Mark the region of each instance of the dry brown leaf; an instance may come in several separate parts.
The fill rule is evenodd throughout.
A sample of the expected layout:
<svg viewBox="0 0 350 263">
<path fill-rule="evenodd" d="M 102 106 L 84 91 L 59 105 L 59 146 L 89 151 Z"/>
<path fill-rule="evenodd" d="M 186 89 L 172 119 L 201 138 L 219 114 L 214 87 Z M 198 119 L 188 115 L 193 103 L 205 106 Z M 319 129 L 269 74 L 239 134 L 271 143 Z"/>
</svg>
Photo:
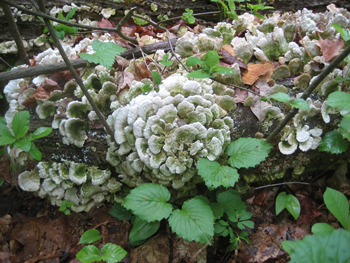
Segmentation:
<svg viewBox="0 0 350 263">
<path fill-rule="evenodd" d="M 245 100 L 248 96 L 248 91 L 242 89 L 236 88 L 235 90 L 234 101 L 237 103 L 244 103 Z"/>
<path fill-rule="evenodd" d="M 136 80 L 139 81 L 145 78 L 148 78 L 152 80 L 152 75 L 150 71 L 146 66 L 139 63 L 135 61 L 135 75 L 134 75 Z"/>
<path fill-rule="evenodd" d="M 35 92 L 22 103 L 25 106 L 29 108 L 33 108 L 37 106 L 37 102 L 36 99 L 45 99 L 49 97 L 50 96 L 49 92 L 44 89 L 42 85 L 38 87 Z"/>
<path fill-rule="evenodd" d="M 129 60 L 126 59 L 118 55 L 116 55 L 115 62 L 113 66 L 113 68 L 114 68 L 118 71 L 122 71 L 127 67 L 129 66 Z"/>
<path fill-rule="evenodd" d="M 131 73 L 127 71 L 119 71 L 118 74 L 118 89 L 117 94 L 119 94 L 122 90 L 126 89 L 129 89 L 133 80 L 134 80 L 134 75 Z"/>
<path fill-rule="evenodd" d="M 323 56 L 324 57 L 326 62 L 330 61 L 339 55 L 342 48 L 344 44 L 342 37 L 340 37 L 337 39 L 330 40 L 326 39 L 322 39 L 322 38 L 319 34 L 319 45 L 320 45 Z"/>
<path fill-rule="evenodd" d="M 252 85 L 258 80 L 260 76 L 264 76 L 264 78 L 267 82 L 270 79 L 273 71 L 273 63 L 271 62 L 262 62 L 264 63 L 254 64 L 248 64 L 248 70 L 242 72 L 242 79 L 244 83 L 248 85 Z"/>
<path fill-rule="evenodd" d="M 223 45 L 221 48 L 221 52 L 224 50 L 228 52 L 232 57 L 235 57 L 235 53 L 232 46 L 230 45 Z"/>
<path fill-rule="evenodd" d="M 242 61 L 231 55 L 231 53 L 230 53 L 224 49 L 223 49 L 220 54 L 223 58 L 223 61 L 231 65 L 234 64 L 238 64 L 240 68 L 248 69 L 247 65 Z"/>
<path fill-rule="evenodd" d="M 256 95 L 254 97 L 254 101 L 251 107 L 250 107 L 255 116 L 259 119 L 259 120 L 261 123 L 264 119 L 262 115 L 262 111 L 269 106 L 270 106 L 270 104 L 264 101 L 260 101 L 260 97 Z M 267 96 L 268 92 L 268 91 L 270 87 L 264 79 L 259 79 L 255 84 L 256 86 L 259 90 L 260 95 L 265 96 Z"/>
</svg>

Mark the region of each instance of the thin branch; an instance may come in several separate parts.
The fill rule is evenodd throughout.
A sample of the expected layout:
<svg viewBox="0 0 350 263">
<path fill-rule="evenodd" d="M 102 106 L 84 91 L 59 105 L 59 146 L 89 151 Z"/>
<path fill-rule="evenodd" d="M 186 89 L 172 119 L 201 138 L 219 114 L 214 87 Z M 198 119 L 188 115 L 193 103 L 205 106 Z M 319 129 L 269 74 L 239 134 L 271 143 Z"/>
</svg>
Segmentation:
<svg viewBox="0 0 350 263">
<path fill-rule="evenodd" d="M 213 238 L 212 236 L 211 239 L 198 251 L 196 253 L 192 258 L 190 262 L 191 263 L 193 263 L 194 259 L 212 242 Z"/>
<path fill-rule="evenodd" d="M 229 84 L 213 78 L 210 78 L 211 80 L 221 83 L 221 84 L 236 88 L 248 91 L 249 92 L 260 97 L 264 97 L 264 96 L 244 87 L 239 86 L 234 84 Z"/>
<path fill-rule="evenodd" d="M 208 15 L 215 14 L 219 14 L 224 12 L 222 11 L 210 11 L 212 12 L 196 13 L 191 15 L 193 16 Z M 175 20 L 183 18 L 180 16 L 176 16 L 178 17 L 174 17 L 164 20 L 162 20 L 156 23 L 158 24 L 166 22 Z"/>
<path fill-rule="evenodd" d="M 129 37 L 123 34 L 121 31 L 122 26 L 130 19 L 134 12 L 136 8 L 137 7 L 132 7 L 129 12 L 120 20 L 117 26 L 116 33 L 123 38 L 135 44 L 138 44 L 138 42 L 135 37 Z"/>
<path fill-rule="evenodd" d="M 319 185 L 311 183 L 301 182 L 283 182 L 285 183 L 280 183 L 268 185 L 263 186 L 255 188 L 253 189 L 256 190 L 272 187 L 286 185 L 297 184 L 304 185 L 313 186 L 320 187 Z"/>
<path fill-rule="evenodd" d="M 63 20 L 54 17 L 46 14 L 40 11 L 39 12 L 30 10 L 26 8 L 14 3 L 7 0 L 0 0 L 0 2 L 3 2 L 11 6 L 15 7 L 25 13 L 41 17 L 69 26 L 83 28 L 93 30 L 97 30 L 110 32 L 114 32 L 124 39 L 133 43 L 137 43 L 135 39 L 124 35 L 121 31 L 121 30 L 118 32 L 116 31 L 118 27 L 120 22 L 118 23 L 117 28 L 105 27 L 98 27 L 81 24 Z"/>
<path fill-rule="evenodd" d="M 114 133 L 106 121 L 104 117 L 96 105 L 91 96 L 88 92 L 82 81 L 82 80 L 78 75 L 70 62 L 64 50 L 61 45 L 59 40 L 55 33 L 54 29 L 49 20 L 50 19 L 44 18 L 45 23 L 48 28 L 56 46 L 58 49 L 64 61 L 68 67 L 71 73 L 82 90 L 92 107 L 95 112 L 104 126 L 107 132 L 111 137 L 112 138 L 114 138 Z M 43 12 L 44 10 L 44 0 L 39 0 L 39 5 Z"/>
<path fill-rule="evenodd" d="M 182 62 L 178 57 L 175 52 L 171 44 L 170 39 L 169 31 L 166 28 L 159 25 L 155 22 L 150 19 L 147 18 L 137 14 L 135 14 L 132 16 L 139 18 L 140 18 L 148 22 L 154 26 L 161 29 L 166 32 L 167 38 L 168 41 L 171 49 L 172 53 L 178 61 L 185 69 L 188 72 L 190 72 L 188 68 Z"/>
<path fill-rule="evenodd" d="M 317 77 L 312 83 L 305 91 L 301 97 L 301 99 L 307 99 L 321 82 L 323 81 L 323 79 L 327 77 L 329 73 L 341 63 L 350 53 L 350 46 L 348 46 L 339 56 L 334 59 L 332 63 L 327 66 Z M 297 114 L 298 110 L 297 108 L 293 108 L 290 112 L 267 138 L 266 140 L 267 142 L 271 142 L 276 135 L 284 128 L 293 117 Z"/>
</svg>

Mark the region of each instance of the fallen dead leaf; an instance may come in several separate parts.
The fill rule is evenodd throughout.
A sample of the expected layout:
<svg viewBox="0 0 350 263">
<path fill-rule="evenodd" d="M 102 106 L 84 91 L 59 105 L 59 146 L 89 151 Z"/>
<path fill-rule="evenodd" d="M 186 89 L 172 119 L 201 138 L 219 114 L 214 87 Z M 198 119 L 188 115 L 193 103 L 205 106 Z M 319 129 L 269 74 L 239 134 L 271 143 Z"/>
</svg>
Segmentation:
<svg viewBox="0 0 350 263">
<path fill-rule="evenodd" d="M 246 90 L 241 89 L 237 88 L 235 90 L 234 101 L 237 103 L 244 103 L 245 100 L 248 96 L 248 91 Z"/>
<path fill-rule="evenodd" d="M 273 72 L 273 63 L 271 62 L 262 62 L 264 63 L 254 64 L 248 64 L 248 68 L 246 71 L 242 72 L 242 79 L 245 84 L 249 85 L 253 85 L 259 78 L 261 75 L 267 81 L 270 79 Z"/>
<path fill-rule="evenodd" d="M 225 47 L 229 45 L 224 45 L 226 46 L 223 46 L 221 51 L 220 54 L 223 58 L 223 60 L 226 64 L 227 63 L 231 65 L 234 64 L 238 64 L 240 68 L 248 69 L 248 66 L 242 61 L 241 60 L 234 57 L 234 51 L 231 45 L 228 46 L 230 47 Z"/>
<path fill-rule="evenodd" d="M 139 81 L 145 78 L 148 78 L 152 80 L 152 75 L 150 71 L 145 65 L 141 64 L 136 61 L 135 62 L 135 73 L 134 75 L 136 80 Z"/>
<path fill-rule="evenodd" d="M 316 206 L 309 197 L 296 195 L 298 196 L 296 196 L 299 201 L 301 209 L 301 211 L 299 217 L 297 221 L 297 224 L 301 225 L 304 224 L 310 224 L 313 220 L 315 218 L 321 215 L 322 213 L 318 210 Z"/>
<path fill-rule="evenodd" d="M 339 55 L 342 48 L 344 44 L 343 38 L 339 36 L 339 38 L 337 39 L 330 40 L 326 39 L 322 39 L 322 38 L 319 34 L 319 44 L 321 48 L 322 54 L 325 59 L 326 62 L 330 61 Z"/>
<path fill-rule="evenodd" d="M 118 94 L 125 89 L 129 89 L 133 80 L 134 80 L 134 75 L 132 73 L 125 71 L 118 71 L 118 89 L 117 94 Z"/>
<path fill-rule="evenodd" d="M 256 95 L 254 97 L 254 101 L 251 107 L 250 107 L 255 116 L 259 119 L 260 123 L 261 122 L 265 119 L 264 118 L 262 115 L 262 111 L 269 106 L 270 106 L 270 104 L 264 101 L 260 101 L 260 97 Z M 263 96 L 268 96 L 268 91 L 270 88 L 270 87 L 264 79 L 259 79 L 255 84 L 255 85 L 259 90 L 259 94 Z"/>
<path fill-rule="evenodd" d="M 37 106 L 37 102 L 36 99 L 45 99 L 49 97 L 50 96 L 49 92 L 44 89 L 42 85 L 38 87 L 34 93 L 25 100 L 22 104 L 27 107 L 29 108 L 33 108 Z"/>
</svg>

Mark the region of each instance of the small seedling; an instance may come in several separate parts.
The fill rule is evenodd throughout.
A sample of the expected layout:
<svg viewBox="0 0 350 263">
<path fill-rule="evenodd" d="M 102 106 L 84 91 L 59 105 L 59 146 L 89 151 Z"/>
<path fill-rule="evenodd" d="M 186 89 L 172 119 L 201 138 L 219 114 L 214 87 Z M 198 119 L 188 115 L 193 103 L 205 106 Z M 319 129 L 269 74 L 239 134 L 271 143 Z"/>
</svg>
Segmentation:
<svg viewBox="0 0 350 263">
<path fill-rule="evenodd" d="M 188 8 L 186 8 L 185 11 L 181 17 L 183 19 L 188 23 L 191 24 L 195 23 L 195 18 L 193 16 L 193 10 L 192 10 Z"/>
<path fill-rule="evenodd" d="M 291 213 L 295 220 L 297 220 L 300 214 L 300 204 L 298 200 L 295 196 L 288 194 L 288 196 L 285 192 L 281 192 L 277 197 L 275 204 L 276 215 L 277 215 L 285 208 Z"/>
<path fill-rule="evenodd" d="M 63 200 L 61 205 L 59 209 L 59 211 L 63 212 L 62 211 L 66 214 L 64 215 L 68 215 L 72 212 L 68 209 L 73 206 L 73 203 L 70 201 Z"/>
</svg>

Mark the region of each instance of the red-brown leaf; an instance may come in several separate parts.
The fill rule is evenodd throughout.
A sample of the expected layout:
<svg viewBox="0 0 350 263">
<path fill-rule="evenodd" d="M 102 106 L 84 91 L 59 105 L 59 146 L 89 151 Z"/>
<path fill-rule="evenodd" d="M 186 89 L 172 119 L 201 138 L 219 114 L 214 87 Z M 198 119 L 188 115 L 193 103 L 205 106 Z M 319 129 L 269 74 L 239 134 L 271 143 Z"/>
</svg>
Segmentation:
<svg viewBox="0 0 350 263">
<path fill-rule="evenodd" d="M 330 61 L 339 55 L 342 48 L 344 44 L 342 37 L 340 37 L 337 39 L 330 40 L 326 39 L 324 41 L 320 35 L 319 36 L 319 42 L 323 56 L 324 57 L 326 62 Z"/>
</svg>

